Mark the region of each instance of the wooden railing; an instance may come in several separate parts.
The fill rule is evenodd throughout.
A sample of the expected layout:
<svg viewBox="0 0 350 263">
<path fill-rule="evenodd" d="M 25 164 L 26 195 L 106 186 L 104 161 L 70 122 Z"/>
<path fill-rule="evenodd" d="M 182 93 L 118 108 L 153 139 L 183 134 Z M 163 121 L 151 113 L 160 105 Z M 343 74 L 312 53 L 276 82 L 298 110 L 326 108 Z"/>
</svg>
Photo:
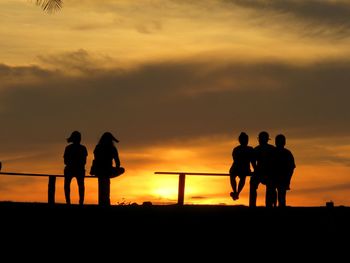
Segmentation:
<svg viewBox="0 0 350 263">
<path fill-rule="evenodd" d="M 55 204 L 55 197 L 56 179 L 58 177 L 64 177 L 64 175 L 60 174 L 49 174 L 31 173 L 27 173 L 7 172 L 1 172 L 0 170 L 0 175 L 5 175 L 20 176 L 24 176 L 43 177 L 48 177 L 48 203 L 51 204 Z M 98 177 L 92 176 L 85 176 L 85 178 L 96 178 Z"/>
<path fill-rule="evenodd" d="M 229 176 L 229 174 L 227 173 L 209 173 L 189 172 L 155 172 L 155 174 L 164 174 L 177 175 L 179 176 L 178 191 L 178 200 L 177 204 L 179 205 L 183 205 L 184 204 L 185 188 L 185 183 L 186 175 L 195 176 Z"/>
</svg>

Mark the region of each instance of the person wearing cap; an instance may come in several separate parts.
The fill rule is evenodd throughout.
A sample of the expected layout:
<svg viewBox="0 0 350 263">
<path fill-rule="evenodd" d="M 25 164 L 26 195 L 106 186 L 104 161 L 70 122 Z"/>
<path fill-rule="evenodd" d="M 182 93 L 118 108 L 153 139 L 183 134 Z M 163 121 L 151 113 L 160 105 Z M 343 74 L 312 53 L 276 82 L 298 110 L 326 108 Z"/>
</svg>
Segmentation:
<svg viewBox="0 0 350 263">
<path fill-rule="evenodd" d="M 70 144 L 66 146 L 63 157 L 65 166 L 64 171 L 64 185 L 65 199 L 67 204 L 71 205 L 70 192 L 71 180 L 75 177 L 77 181 L 78 186 L 79 198 L 79 205 L 83 205 L 84 201 L 85 187 L 84 183 L 85 171 L 85 166 L 88 153 L 86 147 L 80 143 L 81 141 L 81 133 L 78 131 L 73 131 L 67 141 Z"/>
<path fill-rule="evenodd" d="M 290 184 L 292 176 L 296 167 L 294 157 L 292 153 L 289 149 L 285 148 L 286 142 L 286 137 L 282 134 L 280 134 L 275 137 L 276 154 L 275 167 L 274 165 L 275 175 L 275 182 L 277 193 L 278 207 L 286 207 L 286 196 L 287 190 L 290 190 Z"/>
<path fill-rule="evenodd" d="M 114 142 L 118 143 L 119 141 L 109 132 L 105 132 L 101 137 L 93 152 L 94 154 L 94 173 L 98 178 L 98 204 L 102 206 L 110 206 L 110 178 L 118 176 L 124 173 L 124 169 L 121 165 L 117 148 L 114 143 Z"/>
<path fill-rule="evenodd" d="M 239 195 L 245 185 L 246 177 L 251 175 L 251 166 L 253 162 L 253 158 L 254 150 L 252 146 L 248 146 L 249 136 L 245 132 L 241 132 L 238 138 L 240 144 L 233 149 L 232 154 L 233 163 L 229 171 L 230 175 L 230 181 L 233 192 L 229 193 L 233 200 L 239 199 Z M 239 178 L 238 187 L 236 180 L 237 176 Z"/>
<path fill-rule="evenodd" d="M 275 194 L 274 179 L 273 181 L 274 171 L 275 147 L 268 143 L 270 139 L 268 132 L 264 131 L 259 133 L 258 138 L 259 145 L 254 148 L 254 159 L 253 164 L 254 172 L 251 178 L 250 182 L 250 186 L 249 207 L 256 207 L 257 191 L 258 187 L 260 183 L 266 186 L 265 201 L 266 207 L 273 207 L 276 199 Z"/>
</svg>

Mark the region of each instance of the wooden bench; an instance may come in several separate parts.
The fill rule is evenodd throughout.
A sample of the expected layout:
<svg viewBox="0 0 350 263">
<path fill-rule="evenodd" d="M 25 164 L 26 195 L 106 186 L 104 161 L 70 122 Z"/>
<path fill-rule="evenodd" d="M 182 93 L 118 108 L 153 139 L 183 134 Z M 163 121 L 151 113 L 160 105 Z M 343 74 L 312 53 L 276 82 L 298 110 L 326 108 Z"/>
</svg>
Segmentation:
<svg viewBox="0 0 350 263">
<path fill-rule="evenodd" d="M 185 188 L 185 183 L 186 175 L 195 176 L 229 176 L 229 174 L 227 173 L 207 173 L 181 172 L 155 172 L 155 174 L 164 174 L 177 175 L 179 176 L 178 191 L 178 200 L 177 204 L 179 205 L 183 205 L 184 204 Z"/>
</svg>

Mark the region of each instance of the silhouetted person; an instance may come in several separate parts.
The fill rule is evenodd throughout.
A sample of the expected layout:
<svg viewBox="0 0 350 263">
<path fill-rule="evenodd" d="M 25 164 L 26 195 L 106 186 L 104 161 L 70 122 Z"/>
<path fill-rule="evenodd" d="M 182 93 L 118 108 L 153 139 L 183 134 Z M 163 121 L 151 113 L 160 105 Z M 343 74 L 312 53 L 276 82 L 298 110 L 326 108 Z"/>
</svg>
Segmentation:
<svg viewBox="0 0 350 263">
<path fill-rule="evenodd" d="M 66 146 L 64 153 L 64 162 L 65 166 L 64 171 L 64 188 L 66 203 L 71 205 L 70 194 L 70 187 L 73 177 L 75 177 L 77 181 L 79 194 L 79 205 L 83 205 L 84 201 L 85 186 L 84 184 L 85 170 L 85 166 L 88 153 L 86 147 L 80 144 L 81 140 L 81 133 L 77 131 L 73 131 L 69 138 L 67 138 L 67 142 L 71 144 Z"/>
<path fill-rule="evenodd" d="M 275 177 L 274 176 L 277 193 L 277 199 L 279 207 L 286 207 L 286 194 L 287 190 L 290 190 L 290 184 L 292 176 L 296 167 L 294 157 L 290 150 L 285 148 L 286 143 L 286 139 L 284 135 L 280 134 L 275 137 L 276 154 L 275 157 L 275 167 L 274 165 Z"/>
<path fill-rule="evenodd" d="M 120 161 L 118 151 L 113 142 L 120 142 L 109 132 L 105 132 L 101 137 L 99 141 L 94 150 L 94 172 L 98 179 L 98 204 L 102 206 L 110 206 L 110 179 L 123 173 L 124 173 L 124 168 L 120 167 Z M 114 161 L 115 167 L 112 166 Z"/>
<path fill-rule="evenodd" d="M 241 132 L 238 138 L 240 144 L 234 148 L 232 152 L 232 156 L 233 162 L 229 172 L 230 174 L 230 181 L 233 192 L 230 193 L 230 196 L 235 200 L 239 199 L 239 195 L 245 185 L 246 177 L 251 175 L 251 168 L 250 166 L 253 162 L 253 157 L 254 151 L 253 147 L 249 146 L 248 147 L 249 137 L 245 132 Z M 239 177 L 239 182 L 237 187 L 236 177 Z"/>
<path fill-rule="evenodd" d="M 270 207 L 274 206 L 275 194 L 275 188 L 273 184 L 273 169 L 274 161 L 275 147 L 267 142 L 270 140 L 269 135 L 266 131 L 260 132 L 258 137 L 259 145 L 254 148 L 254 163 L 253 161 L 254 172 L 251 177 L 250 184 L 250 188 L 249 207 L 256 207 L 257 191 L 258 187 L 260 183 L 266 186 L 265 203 L 266 207 Z"/>
</svg>

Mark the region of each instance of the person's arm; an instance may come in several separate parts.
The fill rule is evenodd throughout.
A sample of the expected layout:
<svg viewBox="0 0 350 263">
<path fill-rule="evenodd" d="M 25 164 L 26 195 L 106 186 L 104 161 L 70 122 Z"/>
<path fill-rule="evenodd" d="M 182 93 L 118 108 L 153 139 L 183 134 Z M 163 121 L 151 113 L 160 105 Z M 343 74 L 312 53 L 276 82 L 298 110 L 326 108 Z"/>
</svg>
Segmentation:
<svg viewBox="0 0 350 263">
<path fill-rule="evenodd" d="M 84 161 L 84 166 L 86 164 L 88 153 L 87 149 L 84 145 L 84 158 L 85 156 Z"/>
<path fill-rule="evenodd" d="M 252 147 L 251 154 L 251 163 L 254 171 L 256 171 L 256 166 L 257 168 L 256 161 L 256 150 L 253 148 Z"/>
<path fill-rule="evenodd" d="M 293 177 L 294 169 L 296 168 L 295 161 L 293 154 L 288 150 L 289 154 L 289 163 L 290 161 L 289 166 L 290 164 L 288 171 L 287 186 L 287 190 L 290 190 L 290 186 L 292 175 Z"/>
<path fill-rule="evenodd" d="M 293 175 L 294 171 L 295 167 L 296 169 L 295 160 L 293 155 L 288 149 L 289 155 L 289 171 L 290 177 Z"/>
<path fill-rule="evenodd" d="M 64 164 L 67 165 L 68 163 L 68 158 L 67 154 L 68 156 L 67 152 L 67 148 L 66 146 L 63 157 L 64 161 Z"/>
</svg>

